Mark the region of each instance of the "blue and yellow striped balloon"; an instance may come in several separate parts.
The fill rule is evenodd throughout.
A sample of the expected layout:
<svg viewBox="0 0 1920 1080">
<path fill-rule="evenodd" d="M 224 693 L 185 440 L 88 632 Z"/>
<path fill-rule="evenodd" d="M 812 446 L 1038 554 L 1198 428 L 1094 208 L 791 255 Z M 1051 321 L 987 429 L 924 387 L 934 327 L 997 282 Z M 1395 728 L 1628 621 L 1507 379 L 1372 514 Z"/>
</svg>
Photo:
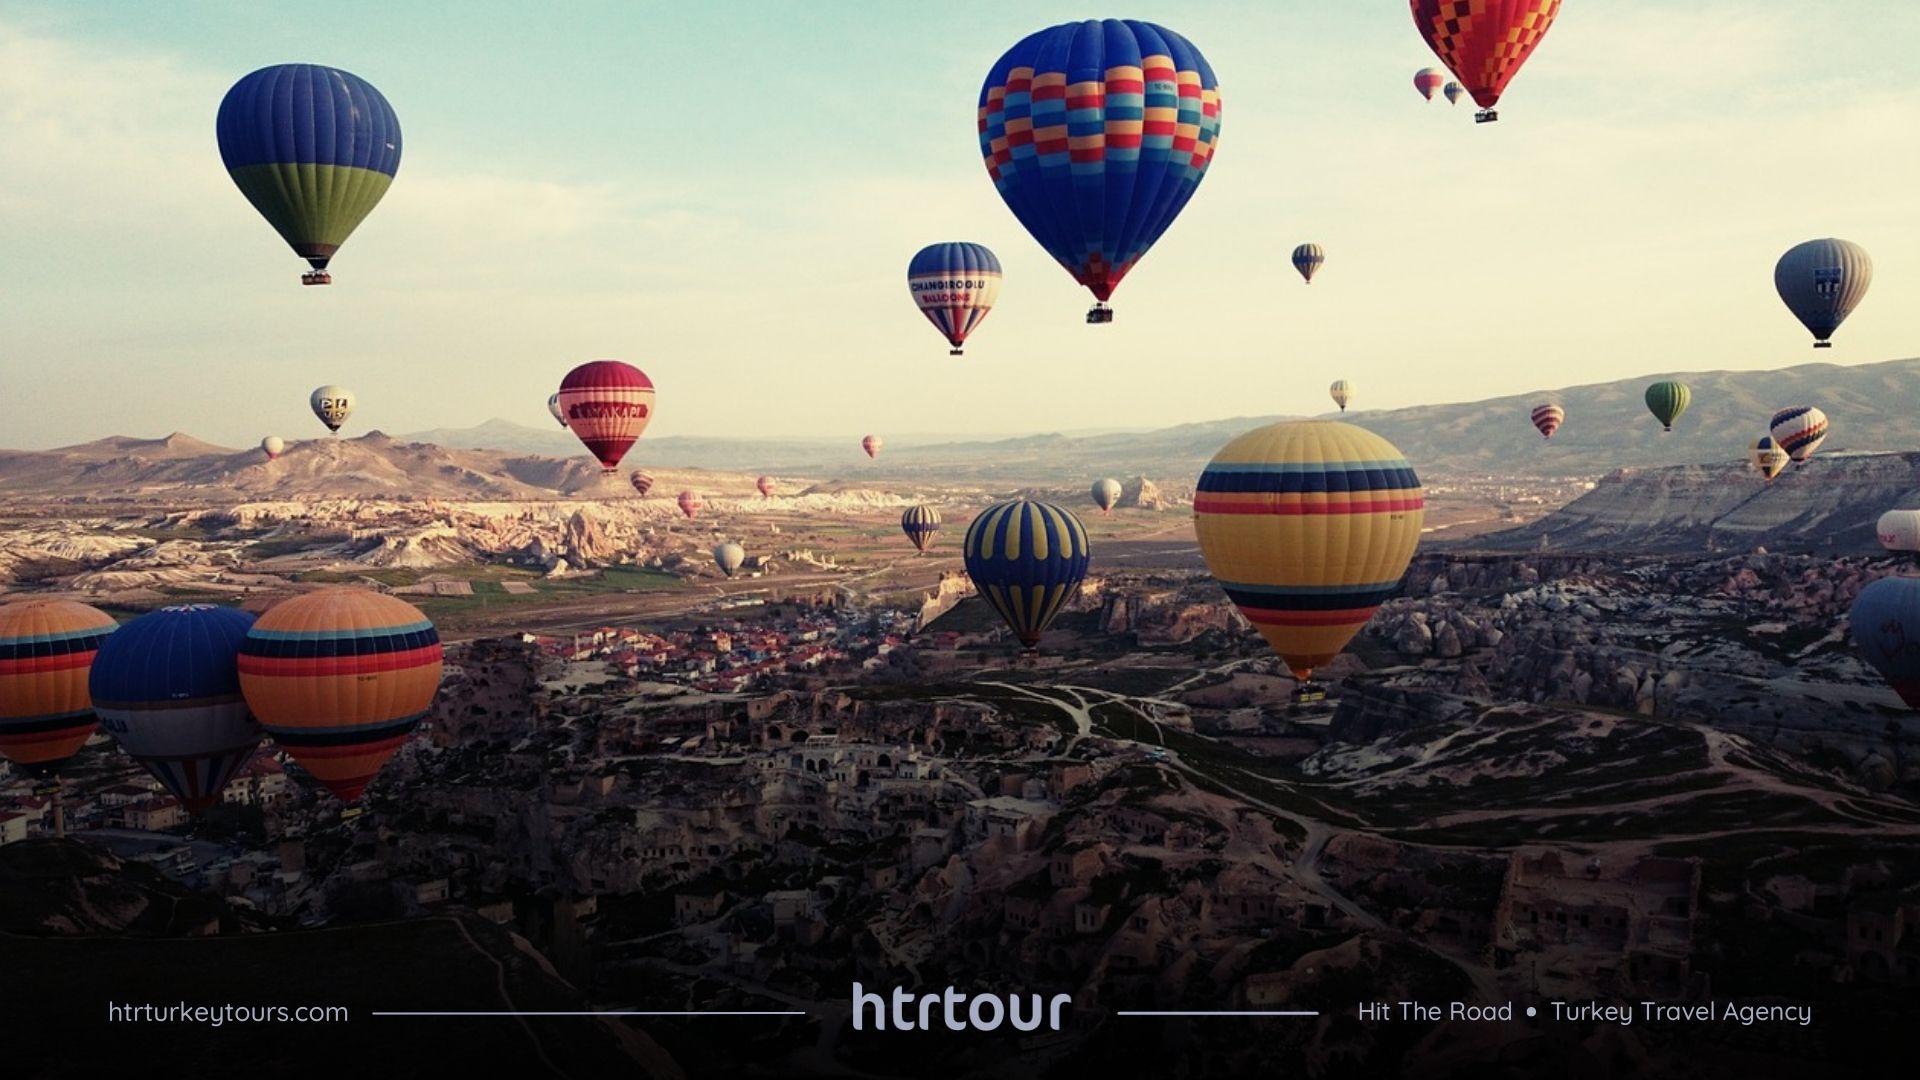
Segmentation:
<svg viewBox="0 0 1920 1080">
<path fill-rule="evenodd" d="M 237 81 L 220 104 L 216 126 L 222 160 L 239 189 L 313 271 L 303 276 L 304 284 L 327 284 L 329 260 L 386 192 L 396 174 L 401 154 L 401 136 L 396 114 L 382 94 L 362 78 L 338 69 L 312 64 L 285 64 L 259 69 Z"/>
<path fill-rule="evenodd" d="M 930 505 L 920 504 L 908 508 L 903 514 L 901 526 L 903 531 L 919 552 L 924 553 L 941 527 L 941 517 L 937 509 Z"/>
<path fill-rule="evenodd" d="M 997 504 L 986 509 L 971 522 L 963 546 L 965 569 L 980 593 L 994 606 L 1027 649 L 1036 648 L 1043 633 L 1084 579 L 1090 562 L 1090 545 L 1084 526 L 1071 512 L 1055 505 L 1022 499 Z"/>
<path fill-rule="evenodd" d="M 1383 601 L 1395 594 L 1420 538 L 1425 496 L 1415 472 L 1393 444 L 1361 428 L 1335 421 L 1288 421 L 1257 429 L 1238 437 L 1216 454 L 1199 479 L 1194 505 L 1196 534 L 1208 566 L 1227 594 L 1301 680 L 1339 653 Z"/>
</svg>

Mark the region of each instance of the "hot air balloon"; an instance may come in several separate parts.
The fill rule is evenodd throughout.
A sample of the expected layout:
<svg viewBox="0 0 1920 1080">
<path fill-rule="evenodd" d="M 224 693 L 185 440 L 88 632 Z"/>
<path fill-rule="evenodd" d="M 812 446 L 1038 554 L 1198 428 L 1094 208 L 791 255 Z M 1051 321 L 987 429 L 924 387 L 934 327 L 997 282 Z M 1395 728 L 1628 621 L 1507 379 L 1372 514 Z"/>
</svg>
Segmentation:
<svg viewBox="0 0 1920 1080">
<path fill-rule="evenodd" d="M 636 367 L 617 360 L 597 360 L 577 366 L 564 377 L 558 395 L 563 421 L 600 462 L 605 474 L 615 473 L 622 459 L 650 422 L 656 390 L 648 377 Z"/>
<path fill-rule="evenodd" d="M 979 592 L 997 610 L 1026 649 L 1036 649 L 1042 634 L 1084 579 L 1090 560 L 1090 545 L 1083 525 L 1070 511 L 1051 504 L 1021 499 L 993 505 L 980 513 L 969 526 L 963 545 L 965 569 Z"/>
<path fill-rule="evenodd" d="M 1325 251 L 1319 244 L 1305 243 L 1294 248 L 1291 258 L 1292 264 L 1301 275 L 1307 284 L 1311 284 L 1313 278 L 1326 260 Z"/>
<path fill-rule="evenodd" d="M 103 642 L 91 671 L 90 692 L 103 729 L 194 814 L 217 804 L 229 780 L 245 765 L 265 735 L 242 696 L 237 661 L 255 616 L 230 607 L 197 604 L 162 608 L 130 621 Z"/>
<path fill-rule="evenodd" d="M 630 476 L 630 483 L 637 494 L 643 497 L 647 495 L 654 483 L 654 479 L 648 474 L 636 469 Z"/>
<path fill-rule="evenodd" d="M 1674 423 L 1686 410 L 1690 402 L 1690 388 L 1683 383 L 1675 381 L 1662 381 L 1649 386 L 1644 395 L 1646 406 L 1654 416 L 1662 422 L 1665 431 L 1670 432 Z"/>
<path fill-rule="evenodd" d="M 243 696 L 261 725 L 310 773 L 344 802 L 353 802 L 429 711 L 442 675 L 442 650 L 436 629 L 420 610 L 397 598 L 358 588 L 326 588 L 281 601 L 255 621 L 239 651 L 238 672 Z"/>
<path fill-rule="evenodd" d="M 329 284 L 329 260 L 385 194 L 398 170 L 402 137 L 395 112 L 381 93 L 360 77 L 338 69 L 310 64 L 286 64 L 259 69 L 237 81 L 220 104 L 216 125 L 218 145 L 225 166 L 245 197 L 312 269 L 302 275 L 303 285 Z"/>
<path fill-rule="evenodd" d="M 1424 514 L 1424 492 L 1414 471 L 1394 445 L 1366 430 L 1337 421 L 1287 421 L 1256 429 L 1231 441 L 1215 455 L 1198 480 L 1194 508 L 1196 532 L 1204 558 L 1223 590 L 1284 660 L 1300 682 L 1295 699 L 1308 700 L 1325 694 L 1310 683 L 1312 671 L 1337 655 L 1382 602 L 1396 593 L 1419 540 Z"/>
<path fill-rule="evenodd" d="M 1920 552 L 1920 509 L 1894 509 L 1886 512 L 1879 518 L 1876 527 L 1877 538 L 1884 549 L 1896 552 Z"/>
<path fill-rule="evenodd" d="M 560 396 L 557 392 L 549 396 L 548 405 L 549 411 L 563 429 L 568 426 L 566 418 L 561 408 Z"/>
<path fill-rule="evenodd" d="M 756 482 L 757 489 L 763 498 L 770 498 L 775 488 L 774 480 L 769 476 L 762 475 L 758 478 Z"/>
<path fill-rule="evenodd" d="M 932 244 L 920 250 L 909 263 L 908 280 L 910 291 L 922 314 L 949 340 L 951 356 L 963 355 L 963 344 L 969 333 L 985 319 L 997 299 L 1003 274 L 997 257 L 983 245 L 961 242 Z"/>
<path fill-rule="evenodd" d="M 1117 503 L 1122 493 L 1122 486 L 1116 479 L 1106 478 L 1094 482 L 1090 492 L 1093 502 L 1105 514 L 1110 515 L 1112 507 Z"/>
<path fill-rule="evenodd" d="M 731 578 L 744 562 L 745 556 L 744 550 L 738 543 L 724 542 L 714 547 L 712 552 L 716 565 L 727 577 Z"/>
<path fill-rule="evenodd" d="M 1920 709 L 1920 578 L 1893 576 L 1877 579 L 1862 590 L 1851 607 L 1849 617 L 1852 638 L 1862 657 L 1880 673 L 1911 709 Z"/>
<path fill-rule="evenodd" d="M 1551 25 L 1560 8 L 1560 0 L 1430 0 L 1411 0 L 1411 12 L 1417 28 L 1434 52 L 1482 108 L 1476 116 L 1477 123 L 1499 118 L 1494 108 L 1506 86 L 1530 56 Z"/>
<path fill-rule="evenodd" d="M 1780 448 L 1771 436 L 1763 436 L 1750 447 L 1749 464 L 1769 482 L 1776 477 L 1786 467 L 1790 460 L 1788 453 Z"/>
<path fill-rule="evenodd" d="M 76 753 L 97 728 L 96 718 L 88 689 L 89 670 L 101 645 L 118 626 L 110 616 L 88 605 L 63 600 L 26 600 L 0 606 L 0 755 L 33 775 L 48 775 Z"/>
<path fill-rule="evenodd" d="M 261 449 L 268 461 L 276 460 L 284 452 L 285 446 L 284 440 L 276 436 L 270 436 L 264 437 L 261 443 Z"/>
<path fill-rule="evenodd" d="M 1550 439 L 1563 423 L 1565 416 L 1564 408 L 1550 403 L 1538 405 L 1532 409 L 1531 418 L 1533 424 L 1545 438 Z"/>
<path fill-rule="evenodd" d="M 883 440 L 878 436 L 869 434 L 864 437 L 861 444 L 864 451 L 870 458 L 876 458 L 883 445 Z"/>
<path fill-rule="evenodd" d="M 1788 453 L 1793 463 L 1805 462 L 1818 448 L 1828 433 L 1828 419 L 1820 408 L 1805 405 L 1786 408 L 1775 413 L 1770 422 L 1770 435 L 1780 448 Z"/>
<path fill-rule="evenodd" d="M 1829 348 L 1834 333 L 1864 297 L 1872 282 L 1872 263 L 1867 251 L 1858 245 L 1845 240 L 1829 238 L 1800 243 L 1785 253 L 1775 266 L 1775 287 L 1784 303 L 1815 337 L 1814 348 Z"/>
<path fill-rule="evenodd" d="M 355 409 L 356 399 L 352 392 L 342 387 L 330 384 L 316 389 L 310 394 L 310 408 L 326 427 L 336 435 Z"/>
<path fill-rule="evenodd" d="M 688 519 L 694 519 L 703 505 L 701 497 L 696 493 L 690 490 L 685 490 L 680 493 L 677 500 L 679 507 Z"/>
<path fill-rule="evenodd" d="M 923 553 L 932 542 L 941 525 L 941 516 L 935 508 L 929 505 L 920 504 L 910 507 L 903 513 L 901 525 L 903 531 L 919 552 Z"/>
<path fill-rule="evenodd" d="M 1346 411 L 1347 406 L 1352 397 L 1352 386 L 1348 380 L 1341 379 L 1333 382 L 1329 388 L 1329 395 L 1342 412 Z"/>
<path fill-rule="evenodd" d="M 1429 102 L 1447 81 L 1445 75 L 1437 69 L 1430 67 L 1420 69 L 1414 74 L 1413 81 L 1417 91 Z"/>
<path fill-rule="evenodd" d="M 978 129 L 987 170 L 1005 203 L 1041 246 L 1096 296 L 1088 323 L 1111 322 L 1107 299 L 1186 205 L 1210 165 L 1222 122 L 1218 81 L 1199 51 L 1184 37 L 1148 22 L 1110 19 L 1061 24 L 1024 37 L 993 65 L 979 98 Z"/>
<path fill-rule="evenodd" d="M 1448 81 L 1445 86 L 1443 92 L 1450 105 L 1457 105 L 1458 100 L 1466 93 L 1457 81 Z"/>
</svg>

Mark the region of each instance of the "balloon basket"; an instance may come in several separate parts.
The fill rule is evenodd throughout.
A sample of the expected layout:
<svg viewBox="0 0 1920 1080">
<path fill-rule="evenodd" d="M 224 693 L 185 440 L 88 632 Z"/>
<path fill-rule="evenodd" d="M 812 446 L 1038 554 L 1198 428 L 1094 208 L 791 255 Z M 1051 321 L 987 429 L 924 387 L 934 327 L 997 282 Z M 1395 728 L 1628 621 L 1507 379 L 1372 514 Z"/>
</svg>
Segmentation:
<svg viewBox="0 0 1920 1080">
<path fill-rule="evenodd" d="M 1497 121 L 1499 117 L 1497 111 L 1493 109 L 1485 109 L 1478 111 L 1475 115 L 1475 123 L 1487 123 Z"/>
<path fill-rule="evenodd" d="M 963 356 L 963 350 L 958 347 L 950 348 L 949 356 Z"/>
<path fill-rule="evenodd" d="M 307 286 L 322 285 L 328 285 L 332 282 L 330 273 L 323 271 L 302 272 L 301 279 L 302 284 Z"/>
<path fill-rule="evenodd" d="M 1296 705 L 1324 701 L 1327 696 L 1327 691 L 1324 685 L 1309 681 L 1298 684 L 1291 694 L 1291 702 Z"/>
<path fill-rule="evenodd" d="M 1832 347 L 1830 341 L 1818 341 L 1814 343 L 1813 347 L 1817 349 L 1826 349 Z"/>
<path fill-rule="evenodd" d="M 1113 310 L 1104 303 L 1098 303 L 1086 314 L 1086 321 L 1088 325 L 1107 324 L 1113 321 Z"/>
</svg>

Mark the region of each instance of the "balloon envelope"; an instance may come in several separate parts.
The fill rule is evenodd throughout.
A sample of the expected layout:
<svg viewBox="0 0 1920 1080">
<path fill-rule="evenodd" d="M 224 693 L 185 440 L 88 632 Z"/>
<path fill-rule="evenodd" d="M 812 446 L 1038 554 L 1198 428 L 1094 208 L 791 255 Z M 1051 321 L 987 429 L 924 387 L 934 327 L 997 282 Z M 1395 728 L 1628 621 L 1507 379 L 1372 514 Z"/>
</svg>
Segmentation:
<svg viewBox="0 0 1920 1080">
<path fill-rule="evenodd" d="M 356 402 L 354 394 L 343 387 L 329 384 L 315 389 L 310 396 L 310 407 L 313 412 L 330 431 L 337 433 L 353 412 Z"/>
<path fill-rule="evenodd" d="M 1093 502 L 1104 513 L 1109 513 L 1122 495 L 1122 486 L 1116 479 L 1106 478 L 1094 482 L 1090 492 Z"/>
<path fill-rule="evenodd" d="M 1748 463 L 1768 481 L 1772 481 L 1787 465 L 1791 459 L 1787 452 L 1781 449 L 1771 436 L 1763 436 L 1750 447 Z"/>
<path fill-rule="evenodd" d="M 1904 552 L 1920 552 L 1920 510 L 1910 509 L 1894 509 L 1886 512 L 1877 520 L 1876 531 L 1879 542 L 1886 550 Z"/>
<path fill-rule="evenodd" d="M 648 474 L 642 471 L 636 470 L 630 475 L 630 483 L 636 493 L 643 497 L 647 495 L 654 483 L 654 479 Z"/>
<path fill-rule="evenodd" d="M 1352 398 L 1353 392 L 1352 384 L 1347 380 L 1341 379 L 1333 382 L 1329 388 L 1330 396 L 1343 413 Z"/>
<path fill-rule="evenodd" d="M 687 518 L 694 519 L 703 505 L 703 501 L 698 494 L 690 490 L 680 492 L 676 502 Z"/>
<path fill-rule="evenodd" d="M 557 392 L 549 396 L 548 405 L 549 411 L 562 428 L 568 427 L 566 418 L 561 408 L 560 396 Z"/>
<path fill-rule="evenodd" d="M 1052 504 L 1016 499 L 989 507 L 971 522 L 963 546 L 965 569 L 979 592 L 995 608 L 1027 649 L 1036 648 L 1044 632 L 1084 579 L 1090 562 L 1090 547 L 1084 527 L 1070 511 Z"/>
<path fill-rule="evenodd" d="M 1465 91 L 1458 82 L 1448 81 L 1445 86 L 1443 92 L 1450 105 L 1457 105 L 1458 100 L 1464 95 Z"/>
<path fill-rule="evenodd" d="M 1061 24 L 1026 36 L 995 63 L 982 86 L 978 110 L 979 141 L 989 175 L 1014 216 L 1051 255 L 1103 303 L 1178 215 L 1208 170 L 1221 124 L 1221 99 L 1215 75 L 1193 43 L 1173 31 L 1142 21 L 1112 19 Z"/>
<path fill-rule="evenodd" d="M 397 171 L 401 155 L 401 136 L 396 114 L 382 94 L 362 78 L 340 69 L 310 64 L 283 64 L 257 70 L 239 80 L 227 93 L 219 108 L 215 129 L 222 159 L 234 182 L 253 206 L 316 272 L 325 270 L 334 254 L 386 193 Z M 305 279 L 310 283 L 325 283 L 317 273 Z"/>
<path fill-rule="evenodd" d="M 1531 415 L 1532 422 L 1545 438 L 1550 439 L 1563 423 L 1565 415 L 1564 408 L 1553 404 L 1542 404 L 1533 409 Z"/>
<path fill-rule="evenodd" d="M 1472 0 L 1468 5 L 1456 0 L 1411 0 L 1411 11 L 1416 27 L 1442 62 L 1483 109 L 1492 109 L 1509 83 L 1541 41 L 1559 12 L 1561 0 Z"/>
<path fill-rule="evenodd" d="M 67 600 L 29 600 L 0 605 L 0 755 L 31 773 L 47 775 L 75 754 L 98 727 L 88 687 L 90 669 L 102 644 L 118 627 L 111 617 L 91 606 Z"/>
<path fill-rule="evenodd" d="M 756 482 L 757 491 L 764 497 L 770 497 L 776 487 L 772 477 L 763 475 L 758 478 Z"/>
<path fill-rule="evenodd" d="M 577 366 L 563 379 L 558 396 L 563 421 L 599 461 L 605 473 L 617 472 L 619 463 L 650 422 L 656 392 L 649 378 L 638 368 L 617 360 L 598 360 Z"/>
<path fill-rule="evenodd" d="M 729 579 L 740 568 L 745 558 L 744 549 L 737 543 L 728 542 L 717 545 L 712 552 L 716 565 Z"/>
<path fill-rule="evenodd" d="M 242 691 L 258 722 L 311 774 L 344 801 L 354 801 L 431 708 L 442 672 L 442 648 L 434 626 L 418 609 L 397 598 L 357 588 L 326 588 L 282 601 L 257 619 L 241 648 L 237 666 Z"/>
<path fill-rule="evenodd" d="M 1292 264 L 1307 283 L 1311 284 L 1313 278 L 1326 260 L 1325 250 L 1319 244 L 1307 243 L 1296 246 L 1291 257 Z"/>
<path fill-rule="evenodd" d="M 276 436 L 268 436 L 262 439 L 261 448 L 264 454 L 269 461 L 275 460 L 284 452 L 285 446 L 284 440 Z"/>
<path fill-rule="evenodd" d="M 103 729 L 190 811 L 198 814 L 219 802 L 222 790 L 254 753 L 265 733 L 254 719 L 242 694 L 237 666 L 239 653 L 256 618 L 235 608 L 200 604 L 161 608 L 130 621 L 103 642 L 90 673 L 90 692 Z"/>
<path fill-rule="evenodd" d="M 1879 672 L 1910 708 L 1920 709 L 1920 579 L 1908 577 L 1885 577 L 1868 584 L 1856 599 L 1849 613 L 1851 636 L 1861 656 Z"/>
<path fill-rule="evenodd" d="M 1196 532 L 1205 561 L 1227 595 L 1301 680 L 1339 653 L 1383 601 L 1396 593 L 1419 540 L 1424 514 L 1424 492 L 1414 471 L 1394 445 L 1370 432 L 1338 421 L 1286 421 L 1251 431 L 1231 441 L 1215 455 L 1198 480 L 1194 507 Z"/>
<path fill-rule="evenodd" d="M 1644 396 L 1647 408 L 1664 426 L 1664 430 L 1671 431 L 1673 423 L 1684 413 L 1690 403 L 1690 389 L 1686 384 L 1675 381 L 1662 381 L 1648 386 Z"/>
<path fill-rule="evenodd" d="M 919 310 L 948 340 L 953 355 L 960 355 L 967 336 L 987 316 L 998 297 L 1003 272 L 996 256 L 983 245 L 961 242 L 948 242 L 927 246 L 914 255 L 908 269 L 908 285 Z"/>
<path fill-rule="evenodd" d="M 1790 407 L 1776 412 L 1770 422 L 1770 435 L 1779 448 L 1787 452 L 1793 462 L 1804 462 L 1820 447 L 1828 433 L 1828 420 L 1823 411 L 1816 407 L 1802 405 Z"/>
<path fill-rule="evenodd" d="M 1429 67 L 1422 69 L 1415 73 L 1413 82 L 1417 90 L 1426 100 L 1431 101 L 1435 93 L 1439 91 L 1446 82 L 1446 76 L 1437 69 Z"/>
<path fill-rule="evenodd" d="M 864 451 L 870 458 L 875 458 L 883 445 L 883 440 L 875 435 L 868 435 L 863 438 L 861 445 Z"/>
<path fill-rule="evenodd" d="M 903 531 L 919 552 L 924 552 L 933 540 L 941 526 L 941 517 L 936 508 L 929 505 L 922 504 L 910 507 L 903 513 L 901 525 Z"/>
<path fill-rule="evenodd" d="M 1800 243 L 1785 253 L 1775 266 L 1775 288 L 1788 308 L 1816 338 L 1815 347 L 1829 347 L 1831 337 L 1866 295 L 1872 280 L 1872 261 L 1865 249 L 1847 240 L 1828 238 Z"/>
</svg>

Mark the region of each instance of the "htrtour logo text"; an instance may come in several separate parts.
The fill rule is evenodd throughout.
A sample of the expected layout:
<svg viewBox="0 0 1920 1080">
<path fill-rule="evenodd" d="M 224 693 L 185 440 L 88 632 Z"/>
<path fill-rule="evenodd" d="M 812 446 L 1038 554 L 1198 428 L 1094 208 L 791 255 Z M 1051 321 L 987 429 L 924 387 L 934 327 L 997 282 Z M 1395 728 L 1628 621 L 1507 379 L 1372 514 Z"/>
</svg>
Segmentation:
<svg viewBox="0 0 1920 1080">
<path fill-rule="evenodd" d="M 899 987 L 892 988 L 891 1001 L 881 993 L 867 992 L 857 980 L 852 986 L 852 1018 L 854 1031 L 867 1030 L 868 1008 L 872 1009 L 873 1030 L 930 1030 L 937 1021 L 950 1031 L 993 1031 L 1005 1025 L 1022 1032 L 1038 1030 L 1044 1023 L 1047 1030 L 1063 1031 L 1064 1010 L 1072 1006 L 1071 994 L 1058 993 L 1043 1003 L 1042 994 L 965 994 L 949 986 L 943 992 L 914 995 Z"/>
</svg>

